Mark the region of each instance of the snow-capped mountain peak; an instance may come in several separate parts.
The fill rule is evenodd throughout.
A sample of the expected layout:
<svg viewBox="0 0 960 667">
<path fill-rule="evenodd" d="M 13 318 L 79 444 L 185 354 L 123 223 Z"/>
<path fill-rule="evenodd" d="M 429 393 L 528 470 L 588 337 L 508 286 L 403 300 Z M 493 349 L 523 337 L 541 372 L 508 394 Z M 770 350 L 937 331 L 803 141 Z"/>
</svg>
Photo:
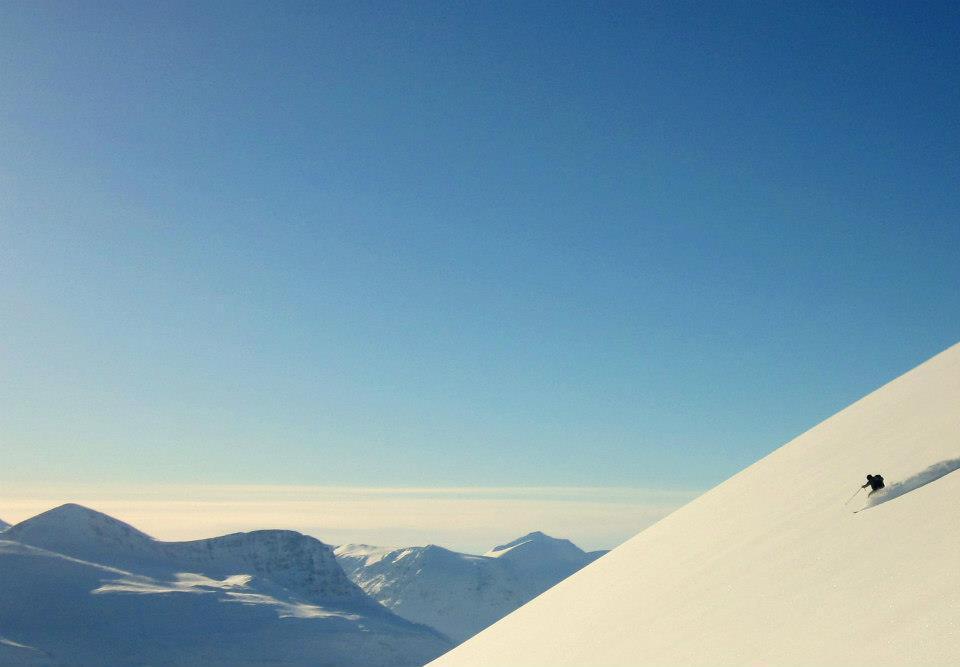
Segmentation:
<svg viewBox="0 0 960 667">
<path fill-rule="evenodd" d="M 355 544 L 342 545 L 334 551 L 346 574 L 369 595 L 401 617 L 436 628 L 455 641 L 462 641 L 488 626 L 599 556 L 585 553 L 568 540 L 554 538 L 537 531 L 495 548 L 483 556 L 460 553 L 435 545 L 400 548 L 384 548 Z"/>
<path fill-rule="evenodd" d="M 1 519 L 0 520 L 0 532 L 4 531 L 10 527 L 10 524 L 9 524 Z"/>
<path fill-rule="evenodd" d="M 29 533 L 39 536 L 43 533 L 52 532 L 62 533 L 67 532 L 74 535 L 84 535 L 88 533 L 101 536 L 114 535 L 132 539 L 152 539 L 148 535 L 128 524 L 96 510 L 74 503 L 66 503 L 28 519 L 12 527 L 17 534 L 22 536 Z"/>
<path fill-rule="evenodd" d="M 335 548 L 335 553 L 338 559 L 342 556 L 351 559 L 362 560 L 365 565 L 374 565 L 388 555 L 398 550 L 396 547 L 381 547 L 363 544 L 345 544 Z"/>
<path fill-rule="evenodd" d="M 544 558 L 579 563 L 581 566 L 586 553 L 567 539 L 554 538 L 539 531 L 535 531 L 506 544 L 496 546 L 485 554 L 486 557 L 512 559 L 511 560 Z"/>
<path fill-rule="evenodd" d="M 79 558 L 95 561 L 106 553 L 114 551 L 146 553 L 152 549 L 153 540 L 150 536 L 123 522 L 98 511 L 73 503 L 68 503 L 49 510 L 8 528 L 4 533 L 4 539 L 11 540 Z"/>
<path fill-rule="evenodd" d="M 504 550 L 524 542 L 540 540 L 552 540 L 557 539 L 551 537 L 540 531 L 534 531 L 505 544 L 494 547 L 491 551 L 497 551 Z"/>
</svg>

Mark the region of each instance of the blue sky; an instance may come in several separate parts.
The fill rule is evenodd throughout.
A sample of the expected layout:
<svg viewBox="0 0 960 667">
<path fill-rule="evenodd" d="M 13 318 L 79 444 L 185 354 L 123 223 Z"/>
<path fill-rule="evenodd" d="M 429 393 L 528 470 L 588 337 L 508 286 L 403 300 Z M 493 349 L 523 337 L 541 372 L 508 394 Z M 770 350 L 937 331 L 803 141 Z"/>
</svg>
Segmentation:
<svg viewBox="0 0 960 667">
<path fill-rule="evenodd" d="M 9 484 L 84 482 L 452 487 L 567 487 L 707 488 L 960 338 L 960 129 L 960 15 L 955 5 L 864 3 L 654 3 L 645 5 L 577 3 L 79 3 L 4 3 L 0 13 L 0 382 L 2 477 Z"/>
</svg>

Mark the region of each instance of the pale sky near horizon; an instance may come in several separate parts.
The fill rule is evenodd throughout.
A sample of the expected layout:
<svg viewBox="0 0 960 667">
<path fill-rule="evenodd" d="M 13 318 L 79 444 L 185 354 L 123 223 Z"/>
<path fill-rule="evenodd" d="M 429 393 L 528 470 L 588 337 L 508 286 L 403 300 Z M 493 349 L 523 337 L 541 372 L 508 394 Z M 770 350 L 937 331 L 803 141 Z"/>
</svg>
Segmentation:
<svg viewBox="0 0 960 667">
<path fill-rule="evenodd" d="M 0 518 L 12 524 L 30 518 L 70 500 L 120 519 L 156 538 L 167 541 L 198 539 L 241 531 L 274 528 L 297 530 L 333 545 L 352 543 L 397 546 L 436 544 L 477 555 L 535 530 L 572 540 L 585 550 L 612 549 L 699 494 L 693 490 L 649 490 L 611 487 L 503 488 L 377 488 L 240 485 L 95 485 L 76 483 L 61 485 L 10 485 L 0 488 Z"/>
<path fill-rule="evenodd" d="M 960 339 L 960 48 L 960 9 L 951 3 L 534 3 L 7 2 L 0 9 L 0 497 L 29 504 L 31 485 L 58 487 L 74 501 L 84 485 L 107 488 L 165 485 L 170 499 L 183 487 L 496 488 L 634 489 L 631 510 L 582 506 L 570 515 L 617 525 L 601 542 L 647 520 L 647 495 L 709 488 L 833 413 Z M 567 528 L 553 504 L 544 520 Z M 115 510 L 121 498 L 93 497 Z"/>
</svg>

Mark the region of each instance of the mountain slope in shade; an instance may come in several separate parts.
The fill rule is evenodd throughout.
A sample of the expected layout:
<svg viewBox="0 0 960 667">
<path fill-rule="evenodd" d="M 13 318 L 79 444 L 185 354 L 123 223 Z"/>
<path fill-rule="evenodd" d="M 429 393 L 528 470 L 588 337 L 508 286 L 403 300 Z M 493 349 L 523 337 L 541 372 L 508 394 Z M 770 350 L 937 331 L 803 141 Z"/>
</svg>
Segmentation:
<svg viewBox="0 0 960 667">
<path fill-rule="evenodd" d="M 960 566 L 960 525 L 956 510 L 960 493 L 960 473 L 947 464 L 960 456 L 960 346 L 953 347 L 808 431 L 647 530 L 431 664 L 441 667 L 535 667 L 657 665 L 827 665 L 891 659 L 920 666 L 960 664 Z M 881 473 L 899 495 L 878 504 L 863 491 L 848 503 L 867 473 Z"/>
<path fill-rule="evenodd" d="M 540 533 L 534 533 L 496 548 L 483 557 L 455 552 L 434 545 L 394 549 L 361 545 L 343 545 L 334 551 L 346 574 L 369 595 L 395 613 L 408 620 L 431 626 L 458 643 L 475 634 L 598 557 L 602 552 L 587 554 L 567 540 L 559 540 Z"/>
<path fill-rule="evenodd" d="M 159 542 L 121 522 L 87 508 L 67 504 L 4 531 L 0 543 L 0 664 L 123 665 L 130 664 L 276 666 L 337 665 L 372 666 L 419 665 L 449 649 L 447 640 L 434 631 L 399 618 L 368 597 L 344 575 L 327 544 L 291 531 L 260 531 L 182 543 Z M 92 562 L 79 554 L 101 556 L 106 563 Z M 56 552 L 41 546 L 41 542 L 73 553 Z"/>
<path fill-rule="evenodd" d="M 376 606 L 343 572 L 329 547 L 316 538 L 285 530 L 263 530 L 184 542 L 164 542 L 156 540 L 132 527 L 105 514 L 74 504 L 66 504 L 43 513 L 14 526 L 4 533 L 4 538 L 75 558 L 163 578 L 183 571 L 220 579 L 238 573 L 245 573 L 257 578 L 258 585 L 281 587 L 309 602 L 346 604 L 370 609 Z"/>
<path fill-rule="evenodd" d="M 10 524 L 7 523 L 1 519 L 0 520 L 0 532 L 4 531 L 10 527 Z"/>
<path fill-rule="evenodd" d="M 243 572 L 267 579 L 309 601 L 321 603 L 335 602 L 342 607 L 346 604 L 352 608 L 369 610 L 372 601 L 345 574 L 337 562 L 331 547 L 316 539 L 294 531 L 278 530 L 261 530 L 187 542 L 163 543 L 162 548 L 169 561 L 175 562 L 181 568 L 215 577 L 224 577 L 234 572 Z"/>
</svg>

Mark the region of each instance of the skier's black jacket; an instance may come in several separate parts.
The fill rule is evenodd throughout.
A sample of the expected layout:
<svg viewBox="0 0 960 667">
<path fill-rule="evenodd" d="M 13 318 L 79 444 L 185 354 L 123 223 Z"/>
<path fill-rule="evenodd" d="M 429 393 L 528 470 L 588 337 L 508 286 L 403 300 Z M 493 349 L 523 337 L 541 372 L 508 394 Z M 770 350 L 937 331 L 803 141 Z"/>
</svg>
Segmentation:
<svg viewBox="0 0 960 667">
<path fill-rule="evenodd" d="M 872 491 L 875 491 L 884 488 L 884 481 L 882 475 L 873 475 L 869 474 L 865 477 L 867 478 L 867 483 L 860 488 L 865 488 L 870 485 Z"/>
</svg>

